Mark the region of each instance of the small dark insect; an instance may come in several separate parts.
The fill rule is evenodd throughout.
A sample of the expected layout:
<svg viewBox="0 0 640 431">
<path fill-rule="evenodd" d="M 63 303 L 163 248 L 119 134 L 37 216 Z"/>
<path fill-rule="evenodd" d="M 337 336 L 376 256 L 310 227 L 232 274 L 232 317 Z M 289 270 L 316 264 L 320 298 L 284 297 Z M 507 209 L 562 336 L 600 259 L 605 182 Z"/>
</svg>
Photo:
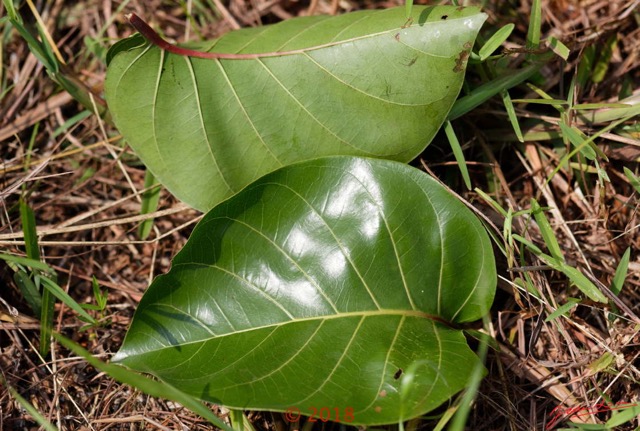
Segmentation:
<svg viewBox="0 0 640 431">
<path fill-rule="evenodd" d="M 410 67 L 414 64 L 415 64 L 418 58 L 419 57 L 415 57 L 411 59 L 408 63 L 404 64 L 406 67 Z"/>
<path fill-rule="evenodd" d="M 441 18 L 442 20 L 446 20 L 448 17 L 448 15 L 442 15 Z"/>
<path fill-rule="evenodd" d="M 403 29 L 409 27 L 413 22 L 413 18 L 411 17 L 409 17 L 403 26 L 400 27 L 403 28 Z"/>
<path fill-rule="evenodd" d="M 395 36 L 396 41 L 398 41 L 399 43 L 400 39 L 400 33 L 397 33 Z"/>
<path fill-rule="evenodd" d="M 545 47 L 541 48 L 534 49 L 536 48 L 529 48 L 523 47 L 521 48 L 504 48 L 502 52 L 505 55 L 516 54 L 520 53 L 531 54 L 542 54 L 549 51 L 549 48 Z"/>
<path fill-rule="evenodd" d="M 403 373 L 403 370 L 400 368 L 399 368 L 394 375 L 394 379 L 396 380 L 400 378 L 400 377 Z"/>
</svg>

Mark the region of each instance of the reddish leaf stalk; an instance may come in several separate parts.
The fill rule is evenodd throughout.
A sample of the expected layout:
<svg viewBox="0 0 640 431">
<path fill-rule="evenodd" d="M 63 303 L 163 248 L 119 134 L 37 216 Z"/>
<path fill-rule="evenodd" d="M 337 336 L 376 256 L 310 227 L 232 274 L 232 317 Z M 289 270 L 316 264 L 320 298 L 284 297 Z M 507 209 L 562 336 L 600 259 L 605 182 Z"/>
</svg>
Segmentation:
<svg viewBox="0 0 640 431">
<path fill-rule="evenodd" d="M 165 40 L 147 24 L 147 23 L 134 13 L 130 13 L 125 16 L 131 25 L 149 42 L 168 52 L 179 55 L 207 59 L 232 59 L 241 60 L 254 59 L 266 57 L 275 57 L 288 55 L 301 54 L 309 51 L 332 46 L 354 40 L 350 39 L 339 41 L 335 41 L 307 48 L 287 51 L 282 51 L 259 53 L 242 54 L 232 53 L 226 53 L 206 52 L 188 49 L 174 45 Z"/>
<path fill-rule="evenodd" d="M 149 42 L 168 52 L 179 55 L 207 59 L 254 59 L 262 57 L 272 57 L 285 55 L 296 54 L 304 52 L 303 50 L 247 54 L 206 52 L 200 51 L 180 47 L 172 44 L 165 40 L 147 24 L 147 23 L 134 13 L 131 13 L 125 16 L 133 27 Z"/>
</svg>

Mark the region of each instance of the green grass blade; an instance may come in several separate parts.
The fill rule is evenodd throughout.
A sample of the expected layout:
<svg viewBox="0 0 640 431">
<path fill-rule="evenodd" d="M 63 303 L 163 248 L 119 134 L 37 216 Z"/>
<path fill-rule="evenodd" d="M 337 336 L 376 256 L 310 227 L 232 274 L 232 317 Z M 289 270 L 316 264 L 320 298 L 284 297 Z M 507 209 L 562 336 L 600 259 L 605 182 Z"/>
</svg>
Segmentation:
<svg viewBox="0 0 640 431">
<path fill-rule="evenodd" d="M 606 109 L 600 111 L 588 112 L 582 112 L 578 113 L 578 118 L 590 124 L 595 124 L 606 123 L 627 117 L 632 117 L 640 115 L 640 103 L 630 105 L 629 106 L 616 108 Z M 620 101 L 621 104 L 624 103 L 626 99 Z"/>
<path fill-rule="evenodd" d="M 42 308 L 42 300 L 40 292 L 27 273 L 20 269 L 13 274 L 14 281 L 18 287 L 29 306 L 36 316 L 40 316 Z"/>
<path fill-rule="evenodd" d="M 516 86 L 530 78 L 544 65 L 542 64 L 535 64 L 519 70 L 517 72 L 508 74 L 492 80 L 476 88 L 467 95 L 458 99 L 454 104 L 447 118 L 450 121 L 456 119 L 472 110 L 500 92 Z"/>
<path fill-rule="evenodd" d="M 504 26 L 494 33 L 490 38 L 483 46 L 478 53 L 481 61 L 486 60 L 495 50 L 499 48 L 504 41 L 509 37 L 513 30 L 515 25 L 511 23 Z"/>
<path fill-rule="evenodd" d="M 542 250 L 534 244 L 525 238 L 517 234 L 512 234 L 512 238 L 520 242 L 525 245 L 528 249 L 532 251 L 534 254 L 539 255 L 543 254 Z"/>
<path fill-rule="evenodd" d="M 611 417 L 605 424 L 609 429 L 614 429 L 612 428 L 618 427 L 630 421 L 640 414 L 640 405 L 633 403 L 635 404 L 619 405 L 615 406 L 612 410 L 620 410 L 613 413 Z"/>
<path fill-rule="evenodd" d="M 513 238 L 522 243 L 548 265 L 555 270 L 561 272 L 587 296 L 594 301 L 604 303 L 608 302 L 606 296 L 585 276 L 578 270 L 555 258 L 542 252 L 537 246 L 524 238 L 514 233 Z"/>
<path fill-rule="evenodd" d="M 42 292 L 42 305 L 40 315 L 40 343 L 39 350 L 42 357 L 46 357 L 48 355 L 53 331 L 53 325 L 55 305 L 55 297 L 50 290 L 45 287 Z M 43 282 L 46 278 L 41 278 L 40 281 Z M 46 285 L 42 283 L 44 287 Z"/>
<path fill-rule="evenodd" d="M 630 183 L 635 190 L 636 192 L 640 193 L 640 178 L 635 175 L 632 171 L 625 166 L 623 169 L 626 177 L 629 179 Z"/>
<path fill-rule="evenodd" d="M 508 212 L 504 210 L 497 201 L 496 201 L 487 194 L 480 189 L 478 187 L 473 190 L 477 193 L 488 203 L 498 212 L 504 217 L 507 217 Z"/>
<path fill-rule="evenodd" d="M 616 270 L 610 289 L 616 296 L 620 293 L 624 285 L 625 280 L 628 272 L 628 267 L 630 259 L 630 248 L 627 248 L 620 261 Z"/>
<path fill-rule="evenodd" d="M 405 9 L 406 17 L 408 20 L 411 16 L 412 9 L 413 5 L 413 0 L 405 0 Z"/>
<path fill-rule="evenodd" d="M 26 28 L 20 15 L 15 8 L 12 0 L 3 0 L 3 4 L 12 25 L 25 40 L 29 47 L 30 52 L 49 70 L 54 70 L 57 63 L 55 59 L 49 56 L 42 43 L 38 41 L 36 37 Z"/>
<path fill-rule="evenodd" d="M 463 152 L 454 130 L 452 126 L 450 121 L 446 121 L 444 125 L 444 129 L 460 170 L 464 180 L 466 187 L 470 190 L 472 187 L 471 182 Z"/>
<path fill-rule="evenodd" d="M 586 103 L 582 104 L 577 104 L 573 106 L 573 109 L 578 110 L 583 110 L 604 109 L 610 109 L 629 108 L 633 106 L 628 104 L 620 103 Z"/>
<path fill-rule="evenodd" d="M 572 283 L 576 285 L 585 295 L 594 301 L 602 303 L 606 303 L 608 301 L 606 297 L 587 277 L 578 270 L 564 263 L 560 262 L 557 268 L 559 270 L 569 278 Z M 545 262 L 553 266 L 550 261 Z"/>
<path fill-rule="evenodd" d="M 473 402 L 476 396 L 481 382 L 484 376 L 484 364 L 489 346 L 488 335 L 484 334 L 485 339 L 480 341 L 479 347 L 477 353 L 480 359 L 474 368 L 469 380 L 467 387 L 461 401 L 459 409 L 456 412 L 448 428 L 449 431 L 465 431 L 466 425 Z M 488 326 L 489 320 L 486 315 L 483 319 L 486 328 Z"/>
<path fill-rule="evenodd" d="M 574 147 L 580 151 L 580 153 L 590 160 L 596 160 L 596 153 L 591 145 L 593 145 L 592 142 L 586 140 L 581 136 L 581 132 L 577 128 L 568 126 L 563 120 L 559 124 L 564 136 L 569 140 Z"/>
<path fill-rule="evenodd" d="M 531 7 L 531 12 L 529 24 L 526 41 L 526 47 L 529 49 L 538 49 L 540 45 L 541 25 L 541 0 L 533 0 Z"/>
<path fill-rule="evenodd" d="M 567 298 L 567 302 L 558 308 L 545 319 L 545 322 L 550 322 L 567 313 L 579 303 L 581 299 L 573 298 Z"/>
<path fill-rule="evenodd" d="M 44 358 L 48 355 L 50 347 L 51 334 L 53 330 L 53 323 L 55 302 L 55 298 L 48 289 L 44 289 L 42 293 L 39 313 L 41 330 L 39 352 Z M 36 261 L 40 261 L 40 256 L 34 212 L 29 206 L 25 200 L 21 198 L 20 203 L 20 210 L 27 255 L 29 259 Z M 42 277 L 35 271 L 34 276 L 36 283 L 32 283 L 33 287 L 38 291 L 37 285 L 47 277 Z M 30 288 L 28 283 L 23 286 Z"/>
<path fill-rule="evenodd" d="M 603 81 L 607 73 L 613 52 L 617 43 L 617 35 L 613 34 L 607 41 L 604 46 L 604 49 L 601 50 L 599 57 L 592 71 L 591 78 L 592 82 L 597 84 Z"/>
<path fill-rule="evenodd" d="M 577 85 L 581 88 L 585 88 L 591 75 L 595 61 L 596 52 L 595 49 L 595 45 L 588 45 L 582 52 L 576 76 Z"/>
<path fill-rule="evenodd" d="M 442 431 L 449 422 L 459 408 L 459 405 L 455 405 L 451 406 L 444 412 L 436 425 L 433 429 L 433 431 Z"/>
<path fill-rule="evenodd" d="M 94 324 L 96 323 L 94 319 L 72 298 L 55 282 L 49 278 L 43 277 L 41 280 L 43 287 L 54 296 L 77 313 L 84 319 L 90 323 Z"/>
<path fill-rule="evenodd" d="M 570 51 L 568 47 L 555 37 L 551 36 L 549 39 L 549 48 L 557 55 L 566 61 L 570 55 Z"/>
<path fill-rule="evenodd" d="M 145 174 L 144 188 L 148 190 L 142 193 L 141 214 L 147 214 L 156 211 L 159 201 L 161 189 L 160 184 L 150 170 L 147 170 Z M 141 239 L 146 239 L 150 233 L 153 226 L 154 219 L 149 219 L 142 222 L 138 229 L 138 234 Z"/>
<path fill-rule="evenodd" d="M 99 284 L 95 276 L 92 276 L 92 288 L 95 299 L 99 310 L 101 311 L 105 309 L 107 304 L 107 295 L 101 291 Z"/>
<path fill-rule="evenodd" d="M 509 206 L 507 214 L 504 221 L 503 234 L 505 238 L 507 247 L 512 248 L 513 244 L 513 229 L 512 231 L 513 225 L 513 210 Z M 509 255 L 510 260 L 509 264 L 512 265 L 512 258 L 514 261 L 514 255 Z"/>
<path fill-rule="evenodd" d="M 122 383 L 127 384 L 151 396 L 175 401 L 207 420 L 213 425 L 225 431 L 235 431 L 219 418 L 213 414 L 213 412 L 200 402 L 193 397 L 165 383 L 153 380 L 140 374 L 130 371 L 121 366 L 105 363 L 94 357 L 87 351 L 75 343 L 59 334 L 53 333 L 56 340 L 65 347 L 84 359 L 97 369 L 104 372 L 114 379 Z"/>
<path fill-rule="evenodd" d="M 45 418 L 30 402 L 19 394 L 12 386 L 8 385 L 0 373 L 0 382 L 2 386 L 6 387 L 11 395 L 29 414 L 44 430 L 49 431 L 58 431 L 58 429 Z"/>
<path fill-rule="evenodd" d="M 61 125 L 55 129 L 52 135 L 54 139 L 61 134 L 65 133 L 72 127 L 76 124 L 80 122 L 94 113 L 88 110 L 84 110 L 73 116 L 67 120 Z"/>
<path fill-rule="evenodd" d="M 0 253 L 0 259 L 9 262 L 21 265 L 28 267 L 32 269 L 37 269 L 49 274 L 55 274 L 54 270 L 46 264 L 40 261 L 31 259 L 26 257 L 12 255 Z"/>
<path fill-rule="evenodd" d="M 568 104 L 566 101 L 557 99 L 513 99 L 512 101 L 515 103 L 539 104 L 542 105 L 551 105 L 558 108 Z"/>
<path fill-rule="evenodd" d="M 501 92 L 502 99 L 506 110 L 511 124 L 517 138 L 519 142 L 524 142 L 524 138 L 518 121 L 516 111 L 509 94 L 506 90 Z"/>
<path fill-rule="evenodd" d="M 37 235 L 35 216 L 34 212 L 25 200 L 21 198 L 19 203 L 20 209 L 21 219 L 25 243 L 25 246 L 27 257 L 34 260 L 40 260 L 40 254 Z"/>
<path fill-rule="evenodd" d="M 531 209 L 544 241 L 552 257 L 564 263 L 564 257 L 558 242 L 548 220 L 537 201 L 535 199 L 531 199 Z"/>
<path fill-rule="evenodd" d="M 613 129 L 619 125 L 633 118 L 633 116 L 625 117 L 614 122 L 608 125 L 602 129 L 590 136 L 585 142 L 590 143 L 603 134 Z M 554 175 L 556 175 L 569 160 L 579 151 L 578 148 L 574 148 L 572 151 L 564 155 L 548 177 L 546 183 L 550 182 Z M 608 159 L 604 153 L 596 146 L 595 148 L 601 158 L 608 162 Z"/>
</svg>

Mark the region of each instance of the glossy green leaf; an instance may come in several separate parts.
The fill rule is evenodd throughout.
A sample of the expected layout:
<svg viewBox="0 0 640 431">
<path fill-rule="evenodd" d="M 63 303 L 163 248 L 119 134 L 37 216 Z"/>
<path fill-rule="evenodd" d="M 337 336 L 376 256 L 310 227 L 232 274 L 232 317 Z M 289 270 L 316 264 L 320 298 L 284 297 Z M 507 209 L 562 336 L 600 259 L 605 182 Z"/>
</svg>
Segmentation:
<svg viewBox="0 0 640 431">
<path fill-rule="evenodd" d="M 151 373 L 187 393 L 234 408 L 282 411 L 295 406 L 308 415 L 311 407 L 353 408 L 354 424 L 394 423 L 429 412 L 466 386 L 478 361 L 455 323 L 477 320 L 489 310 L 496 287 L 496 270 L 489 237 L 476 217 L 456 198 L 427 174 L 399 162 L 351 157 L 330 157 L 288 166 L 263 177 L 238 194 L 214 208 L 199 223 L 185 247 L 173 260 L 171 272 L 156 279 L 142 298 L 124 343 L 114 360 L 139 371 Z M 402 385 L 404 370 L 415 369 L 409 386 Z"/>
<path fill-rule="evenodd" d="M 414 6 L 411 20 L 407 20 L 404 8 L 360 11 L 333 17 L 319 16 L 296 18 L 275 25 L 234 31 L 217 40 L 187 45 L 189 49 L 218 53 L 251 54 L 247 59 L 207 59 L 174 54 L 149 44 L 137 47 L 141 39 L 116 45 L 111 53 L 105 88 L 105 93 L 114 122 L 128 142 L 158 179 L 175 195 L 197 209 L 207 210 L 261 176 L 282 166 L 296 162 L 329 155 L 360 155 L 408 162 L 424 149 L 442 124 L 461 88 L 467 59 L 479 29 L 486 17 L 478 8 L 432 7 Z"/>
</svg>

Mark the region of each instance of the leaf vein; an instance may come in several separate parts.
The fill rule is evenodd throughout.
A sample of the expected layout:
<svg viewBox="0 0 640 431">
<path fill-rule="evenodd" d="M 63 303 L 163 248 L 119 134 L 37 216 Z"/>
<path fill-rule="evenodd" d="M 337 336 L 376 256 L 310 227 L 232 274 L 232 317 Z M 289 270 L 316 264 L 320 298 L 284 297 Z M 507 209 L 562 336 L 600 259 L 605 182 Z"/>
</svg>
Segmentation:
<svg viewBox="0 0 640 431">
<path fill-rule="evenodd" d="M 193 83 L 195 97 L 195 101 L 197 106 L 197 110 L 200 122 L 200 126 L 205 140 L 207 144 L 207 148 L 216 169 L 220 175 L 221 180 L 230 192 L 234 193 L 234 191 L 230 185 L 221 169 L 213 152 L 212 144 L 207 133 L 204 121 L 202 109 L 200 101 L 198 83 L 193 69 L 192 60 L 188 57 L 184 57 Z"/>
</svg>

